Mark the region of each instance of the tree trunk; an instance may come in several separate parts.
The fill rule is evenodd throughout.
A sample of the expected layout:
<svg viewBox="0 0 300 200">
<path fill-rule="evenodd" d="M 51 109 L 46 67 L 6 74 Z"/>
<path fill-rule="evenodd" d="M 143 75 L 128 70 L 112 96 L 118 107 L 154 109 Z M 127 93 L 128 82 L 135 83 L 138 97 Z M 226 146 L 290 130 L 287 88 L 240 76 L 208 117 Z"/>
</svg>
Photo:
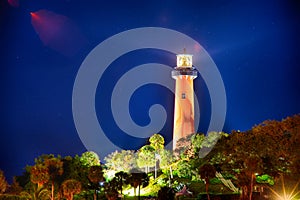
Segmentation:
<svg viewBox="0 0 300 200">
<path fill-rule="evenodd" d="M 54 181 L 52 181 L 51 184 L 51 200 L 54 200 Z"/>
<path fill-rule="evenodd" d="M 251 180 L 250 189 L 249 200 L 252 200 L 253 190 L 254 178 L 254 174 L 251 174 Z"/>
<path fill-rule="evenodd" d="M 140 184 L 138 187 L 138 200 L 140 200 Z"/>
<path fill-rule="evenodd" d="M 205 185 L 207 197 L 208 200 L 210 200 L 209 192 L 208 188 L 209 190 L 209 179 L 207 178 L 205 178 Z"/>
<path fill-rule="evenodd" d="M 68 200 L 73 200 L 73 193 L 70 194 L 70 199 Z"/>
<path fill-rule="evenodd" d="M 93 200 L 97 200 L 97 190 L 95 188 L 94 193 L 93 197 L 95 199 Z"/>
<path fill-rule="evenodd" d="M 134 187 L 134 195 L 136 198 L 136 187 Z"/>
</svg>

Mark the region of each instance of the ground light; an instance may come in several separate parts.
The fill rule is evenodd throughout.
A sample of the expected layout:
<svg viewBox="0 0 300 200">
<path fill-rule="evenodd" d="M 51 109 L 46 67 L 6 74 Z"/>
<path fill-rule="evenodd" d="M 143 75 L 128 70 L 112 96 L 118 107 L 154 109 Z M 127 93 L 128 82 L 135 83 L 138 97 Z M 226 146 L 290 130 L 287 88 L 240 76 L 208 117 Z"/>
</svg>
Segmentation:
<svg viewBox="0 0 300 200">
<path fill-rule="evenodd" d="M 276 200 L 300 200 L 300 198 L 297 198 L 297 195 L 300 194 L 300 190 L 296 191 L 298 187 L 300 180 L 297 182 L 291 191 L 290 190 L 291 187 L 285 185 L 283 177 L 281 177 L 282 186 L 282 190 L 281 192 L 273 190 L 273 189 L 269 187 L 269 188 L 275 196 L 276 198 Z"/>
</svg>

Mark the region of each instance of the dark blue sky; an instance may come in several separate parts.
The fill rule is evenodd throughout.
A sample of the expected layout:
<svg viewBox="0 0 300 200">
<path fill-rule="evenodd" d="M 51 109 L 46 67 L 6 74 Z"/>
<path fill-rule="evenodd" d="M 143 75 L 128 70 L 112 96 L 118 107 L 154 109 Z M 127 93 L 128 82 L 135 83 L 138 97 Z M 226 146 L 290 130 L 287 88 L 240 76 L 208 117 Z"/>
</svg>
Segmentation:
<svg viewBox="0 0 300 200">
<path fill-rule="evenodd" d="M 94 0 L 19 0 L 19 6 L 13 6 L 5 1 L 0 2 L 0 41 L 1 62 L 0 85 L 2 93 L 1 98 L 1 118 L 0 167 L 10 179 L 14 175 L 20 174 L 25 166 L 33 163 L 34 158 L 42 154 L 50 154 L 71 155 L 80 154 L 86 150 L 78 135 L 74 124 L 72 112 L 72 92 L 76 75 L 83 61 L 93 48 L 106 39 L 120 32 L 141 27 L 162 27 L 175 30 L 190 36 L 201 44 L 210 55 L 218 67 L 225 86 L 227 98 L 227 111 L 224 131 L 238 130 L 246 130 L 267 119 L 281 119 L 300 112 L 300 56 L 299 52 L 300 38 L 300 7 L 296 1 L 205 1 L 106 1 L 102 2 Z M 100 81 L 98 87 L 106 88 L 102 91 L 98 90 L 95 99 L 100 104 L 96 104 L 97 116 L 105 132 L 109 132 L 114 143 L 123 148 L 138 148 L 146 142 L 140 139 L 134 142 L 122 133 L 113 120 L 110 109 L 110 96 L 115 83 L 122 73 L 137 65 L 152 62 L 162 63 L 171 66 L 175 66 L 175 55 L 161 50 L 139 50 L 120 57 L 105 73 L 107 78 Z M 129 105 L 132 117 L 138 125 L 146 125 L 149 121 L 147 115 L 149 106 L 155 103 L 163 104 L 169 115 L 167 123 L 161 132 L 169 142 L 172 134 L 173 94 L 164 88 L 156 85 L 146 85 L 135 92 Z M 59 36 L 63 38 L 59 44 L 42 41 L 32 23 L 30 12 L 37 12 L 42 10 L 67 18 L 68 25 Z M 200 100 L 201 118 L 199 132 L 206 132 L 210 116 L 210 98 L 206 87 L 200 75 L 195 81 L 197 95 Z M 43 18 L 43 23 L 50 27 L 46 32 L 52 31 L 53 22 Z M 67 43 L 68 38 L 73 41 Z"/>
</svg>

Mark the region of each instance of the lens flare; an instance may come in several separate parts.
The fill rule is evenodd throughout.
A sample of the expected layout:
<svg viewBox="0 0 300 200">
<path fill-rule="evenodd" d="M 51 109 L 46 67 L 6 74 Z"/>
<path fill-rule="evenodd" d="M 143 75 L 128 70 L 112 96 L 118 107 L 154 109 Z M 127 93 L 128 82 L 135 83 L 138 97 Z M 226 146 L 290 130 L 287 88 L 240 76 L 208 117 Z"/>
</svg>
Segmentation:
<svg viewBox="0 0 300 200">
<path fill-rule="evenodd" d="M 298 186 L 300 182 L 300 180 L 294 185 L 293 189 L 290 190 L 290 187 L 285 185 L 285 182 L 283 177 L 281 176 L 282 192 L 276 191 L 270 187 L 269 188 L 272 192 L 277 200 L 298 200 L 300 199 L 296 197 L 300 194 L 300 190 L 297 191 Z"/>
<path fill-rule="evenodd" d="M 74 56 L 87 42 L 87 41 L 78 28 L 70 19 L 65 16 L 57 14 L 51 11 L 45 10 L 40 10 L 36 12 L 30 12 L 31 18 L 31 22 L 36 32 L 44 45 L 64 55 L 69 56 Z"/>
</svg>

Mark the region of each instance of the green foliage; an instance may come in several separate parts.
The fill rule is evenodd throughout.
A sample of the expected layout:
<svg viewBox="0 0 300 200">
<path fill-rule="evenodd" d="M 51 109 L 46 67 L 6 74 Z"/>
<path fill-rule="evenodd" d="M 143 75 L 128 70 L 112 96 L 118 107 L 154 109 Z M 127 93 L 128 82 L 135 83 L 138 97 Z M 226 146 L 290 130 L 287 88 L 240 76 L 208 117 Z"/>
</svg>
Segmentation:
<svg viewBox="0 0 300 200">
<path fill-rule="evenodd" d="M 174 170 L 174 174 L 178 176 L 180 178 L 184 178 L 191 179 L 192 175 L 192 171 L 191 169 L 192 167 L 188 161 L 184 160 L 179 160 L 176 165 L 176 169 Z"/>
<path fill-rule="evenodd" d="M 167 186 L 169 181 L 169 177 L 168 177 L 164 174 L 162 174 L 158 177 L 157 177 L 155 181 L 156 183 L 157 184 L 162 187 Z"/>
<path fill-rule="evenodd" d="M 190 152 L 194 153 L 191 150 L 191 137 L 194 135 L 190 134 L 183 138 L 181 138 L 177 141 L 176 148 L 174 151 L 174 155 L 175 155 L 177 159 L 189 159 L 187 158 L 191 157 Z"/>
<path fill-rule="evenodd" d="M 168 169 L 173 162 L 174 164 L 175 158 L 171 151 L 164 149 L 163 149 L 159 151 L 158 152 L 160 162 L 159 165 L 160 163 L 160 168 L 162 169 L 166 169 L 166 168 Z"/>
<path fill-rule="evenodd" d="M 200 182 L 200 177 L 198 169 L 206 163 L 215 167 L 217 171 L 222 173 L 223 177 L 246 189 L 246 191 L 251 191 L 250 184 L 254 182 L 261 184 L 276 185 L 275 179 L 281 174 L 292 176 L 298 182 L 300 175 L 300 115 L 296 115 L 288 118 L 280 122 L 276 121 L 266 121 L 248 131 L 242 132 L 238 131 L 234 131 L 230 134 L 211 132 L 204 136 L 204 134 L 195 134 L 180 140 L 177 151 L 179 155 L 176 160 L 170 151 L 163 149 L 164 140 L 161 135 L 155 134 L 149 139 L 150 145 L 143 146 L 137 153 L 127 150 L 117 151 L 109 155 L 105 158 L 106 162 L 106 173 L 112 173 L 112 181 L 108 182 L 116 191 L 120 190 L 122 184 L 127 182 L 126 178 L 120 179 L 118 171 L 131 172 L 131 183 L 134 188 L 146 186 L 149 182 L 149 173 L 144 176 L 144 181 L 140 182 L 141 177 L 136 176 L 132 170 L 138 166 L 148 168 L 155 166 L 155 161 L 159 160 L 160 168 L 163 174 L 156 179 L 150 178 L 150 184 L 142 190 L 148 194 L 157 194 L 160 187 L 167 186 L 171 181 L 174 187 L 183 184 L 191 183 L 191 188 L 197 192 L 206 190 L 204 183 Z M 100 176 L 97 170 L 100 166 L 100 160 L 94 152 L 86 152 L 79 156 L 67 156 L 63 158 L 59 156 L 56 157 L 52 154 L 46 155 L 42 155 L 35 159 L 35 165 L 26 167 L 23 175 L 17 177 L 11 187 L 5 192 L 15 195 L 0 195 L 0 198 L 23 199 L 49 199 L 50 193 L 50 186 L 55 184 L 55 190 L 69 179 L 74 179 L 80 181 L 81 189 L 84 190 L 80 195 L 75 195 L 74 199 L 93 199 L 91 188 L 94 188 L 93 183 L 97 184 Z M 207 178 L 210 184 L 209 193 L 230 190 L 222 184 L 220 184 L 220 180 L 212 177 Z M 4 191 L 1 184 L 6 182 L 4 176 L 0 172 L 0 193 Z M 203 158 L 200 156 L 208 153 L 208 155 Z M 263 175 L 257 176 L 253 175 L 258 173 Z M 211 172 L 214 170 L 206 170 L 206 172 Z M 175 176 L 171 178 L 171 173 Z M 202 178 L 207 176 L 203 174 Z"/>
<path fill-rule="evenodd" d="M 197 134 L 193 134 L 191 138 L 191 142 L 193 149 L 194 153 L 197 153 L 203 146 L 203 142 L 205 139 L 205 135 L 200 133 L 195 133 Z"/>
<path fill-rule="evenodd" d="M 209 183 L 214 185 L 217 184 L 222 184 L 222 183 L 218 178 L 214 177 L 215 178 L 211 178 L 209 181 Z"/>
<path fill-rule="evenodd" d="M 202 146 L 205 147 L 211 147 L 215 145 L 218 140 L 219 140 L 223 133 L 222 132 L 218 132 L 212 131 L 208 133 L 203 141 L 203 142 Z"/>
<path fill-rule="evenodd" d="M 155 151 L 154 147 L 153 147 L 149 145 L 145 145 L 138 151 L 138 155 L 137 162 L 138 167 L 143 168 L 143 167 L 147 168 L 155 166 Z"/>
<path fill-rule="evenodd" d="M 88 175 L 89 169 L 85 164 L 84 166 L 80 160 L 80 157 L 77 155 L 72 158 L 73 157 L 68 156 L 63 159 L 63 170 L 64 172 L 60 178 L 59 184 L 66 180 L 71 179 L 79 180 L 81 183 L 83 189 L 88 189 L 89 187 L 89 182 Z"/>
<path fill-rule="evenodd" d="M 88 151 L 83 153 L 82 154 L 80 158 L 81 163 L 86 166 L 88 167 L 100 165 L 100 159 L 97 153 L 96 153 L 92 151 Z"/>
<path fill-rule="evenodd" d="M 150 146 L 152 146 L 156 151 L 160 150 L 164 148 L 164 144 L 165 142 L 163 136 L 162 136 L 159 134 L 155 134 L 153 135 L 149 138 Z"/>
<path fill-rule="evenodd" d="M 112 174 L 112 177 L 115 173 L 116 172 L 121 171 L 128 172 L 132 169 L 136 168 L 137 167 L 136 158 L 135 152 L 131 150 L 124 150 L 120 151 L 116 151 L 110 154 L 103 159 L 106 161 L 105 167 L 106 165 L 105 175 L 106 177 L 110 177 L 109 174 Z"/>
<path fill-rule="evenodd" d="M 267 174 L 262 174 L 264 175 L 258 176 L 260 175 L 256 176 L 256 182 L 258 183 L 265 184 L 274 185 L 275 181 L 274 182 L 274 178 Z"/>
</svg>

